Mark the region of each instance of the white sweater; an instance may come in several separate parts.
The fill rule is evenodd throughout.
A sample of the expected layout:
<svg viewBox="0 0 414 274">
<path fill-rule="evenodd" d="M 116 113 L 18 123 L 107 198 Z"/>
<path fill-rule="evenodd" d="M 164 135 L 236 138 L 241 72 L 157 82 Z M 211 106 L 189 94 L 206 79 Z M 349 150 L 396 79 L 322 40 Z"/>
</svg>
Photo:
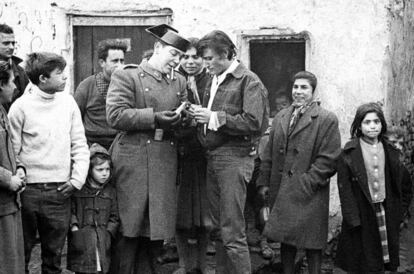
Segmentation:
<svg viewBox="0 0 414 274">
<path fill-rule="evenodd" d="M 42 91 L 36 86 L 32 85 L 30 89 L 12 104 L 8 115 L 10 122 L 11 134 L 13 146 L 17 159 L 17 163 L 22 163 L 26 168 L 28 184 L 35 183 L 64 182 L 70 181 L 76 189 L 80 189 L 85 182 L 89 166 L 89 150 L 86 141 L 83 124 L 78 106 L 72 96 L 61 92 L 53 94 L 49 94 Z"/>
</svg>

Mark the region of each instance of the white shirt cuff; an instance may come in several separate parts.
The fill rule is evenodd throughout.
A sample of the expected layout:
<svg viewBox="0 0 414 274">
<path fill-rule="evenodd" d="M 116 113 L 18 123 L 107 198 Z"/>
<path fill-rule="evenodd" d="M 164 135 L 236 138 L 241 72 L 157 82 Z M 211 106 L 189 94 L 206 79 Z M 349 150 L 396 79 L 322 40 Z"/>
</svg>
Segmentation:
<svg viewBox="0 0 414 274">
<path fill-rule="evenodd" d="M 208 129 L 210 130 L 217 131 L 220 125 L 219 124 L 218 115 L 217 117 L 217 112 L 213 111 L 211 114 L 210 119 L 208 125 Z"/>
</svg>

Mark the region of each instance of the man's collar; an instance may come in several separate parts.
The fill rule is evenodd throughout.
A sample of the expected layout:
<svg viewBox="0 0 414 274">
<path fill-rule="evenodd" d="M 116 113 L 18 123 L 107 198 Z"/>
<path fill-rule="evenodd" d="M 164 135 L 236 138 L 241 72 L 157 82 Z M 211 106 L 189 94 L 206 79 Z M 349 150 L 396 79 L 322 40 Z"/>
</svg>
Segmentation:
<svg viewBox="0 0 414 274">
<path fill-rule="evenodd" d="M 239 64 L 239 63 L 235 58 L 230 65 L 223 73 L 219 75 L 214 75 L 218 78 L 216 79 L 221 79 L 225 80 L 223 79 L 228 75 L 226 74 L 231 74 L 235 75 L 233 73 L 237 68 Z"/>
<path fill-rule="evenodd" d="M 156 80 L 161 81 L 162 79 L 162 73 L 157 70 L 152 66 L 149 64 L 147 60 L 143 60 L 140 65 L 145 72 L 146 72 L 155 78 Z"/>
</svg>

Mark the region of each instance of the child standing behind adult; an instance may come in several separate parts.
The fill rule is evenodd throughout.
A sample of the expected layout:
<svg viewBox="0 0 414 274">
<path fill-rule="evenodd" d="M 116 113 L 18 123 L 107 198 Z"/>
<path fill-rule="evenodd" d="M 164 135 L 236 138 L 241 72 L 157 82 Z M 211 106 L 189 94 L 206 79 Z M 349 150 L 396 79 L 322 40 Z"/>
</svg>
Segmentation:
<svg viewBox="0 0 414 274">
<path fill-rule="evenodd" d="M 29 54 L 26 66 L 26 72 L 33 85 L 28 91 L 13 104 L 9 111 L 13 147 L 18 161 L 26 167 L 27 183 L 26 188 L 22 195 L 22 214 L 25 254 L 25 265 L 27 274 L 32 249 L 36 241 L 36 234 L 39 234 L 41 245 L 42 273 L 61 273 L 61 256 L 69 226 L 71 211 L 70 197 L 75 189 L 81 189 L 86 179 L 89 165 L 89 154 L 80 112 L 73 97 L 66 93 L 62 93 L 66 82 L 64 71 L 66 64 L 64 58 L 54 53 L 41 52 Z"/>
<path fill-rule="evenodd" d="M 411 197 L 411 180 L 399 159 L 399 151 L 384 139 L 384 135 L 387 130 L 387 126 L 381 107 L 375 103 L 368 103 L 360 106 L 357 110 L 351 129 L 352 139 L 345 146 L 338 160 L 338 184 L 343 218 L 342 231 L 340 235 L 336 259 L 336 264 L 346 271 L 356 273 L 383 273 L 387 270 L 396 271 L 399 264 L 398 254 L 399 250 L 399 234 L 400 224 L 403 218 L 403 214 L 407 208 Z"/>
<path fill-rule="evenodd" d="M 68 237 L 68 269 L 80 273 L 108 273 L 110 262 L 110 257 L 111 239 L 115 237 L 119 225 L 119 221 L 115 188 L 109 184 L 111 175 L 112 165 L 110 156 L 107 150 L 95 142 L 90 148 L 90 166 L 88 176 L 85 184 L 81 191 L 75 193 L 72 198 L 72 208 L 71 231 Z"/>
<path fill-rule="evenodd" d="M 8 61 L 0 61 L 0 159 L 0 273 L 24 273 L 24 258 L 20 204 L 20 201 L 18 192 L 24 187 L 25 181 L 25 174 L 23 166 L 17 167 L 10 137 L 9 123 L 5 109 L 2 105 L 7 105 L 12 101 L 13 93 L 16 87 L 14 83 L 14 77 L 12 69 Z"/>
</svg>

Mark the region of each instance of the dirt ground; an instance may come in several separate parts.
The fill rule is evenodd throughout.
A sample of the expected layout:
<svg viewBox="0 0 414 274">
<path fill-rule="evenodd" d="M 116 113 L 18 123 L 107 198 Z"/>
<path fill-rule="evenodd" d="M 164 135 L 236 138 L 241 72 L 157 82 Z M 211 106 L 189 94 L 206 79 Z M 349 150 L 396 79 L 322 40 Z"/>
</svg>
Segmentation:
<svg viewBox="0 0 414 274">
<path fill-rule="evenodd" d="M 274 264 L 270 265 L 270 263 L 268 260 L 264 260 L 259 254 L 260 248 L 257 246 L 250 246 L 251 261 L 253 273 L 260 274 L 280 273 L 280 253 L 277 247 L 274 249 L 276 256 L 274 260 Z M 32 255 L 32 259 L 30 265 L 30 274 L 41 274 L 40 245 L 36 245 L 33 251 Z M 327 274 L 342 274 L 346 273 L 340 270 L 333 267 L 332 260 L 329 256 L 325 256 L 322 273 Z M 167 263 L 162 265 L 162 274 L 169 274 L 178 268 L 178 261 Z M 206 258 L 208 258 L 208 270 L 207 274 L 215 274 L 214 267 L 214 256 L 210 255 Z M 299 262 L 298 264 L 299 268 L 297 273 L 303 274 L 307 274 L 306 267 L 306 262 Z M 72 274 L 73 272 L 66 270 L 66 250 L 65 250 L 62 262 L 62 266 L 64 270 L 62 274 Z M 303 253 L 299 252 L 298 257 L 303 256 Z"/>
</svg>

